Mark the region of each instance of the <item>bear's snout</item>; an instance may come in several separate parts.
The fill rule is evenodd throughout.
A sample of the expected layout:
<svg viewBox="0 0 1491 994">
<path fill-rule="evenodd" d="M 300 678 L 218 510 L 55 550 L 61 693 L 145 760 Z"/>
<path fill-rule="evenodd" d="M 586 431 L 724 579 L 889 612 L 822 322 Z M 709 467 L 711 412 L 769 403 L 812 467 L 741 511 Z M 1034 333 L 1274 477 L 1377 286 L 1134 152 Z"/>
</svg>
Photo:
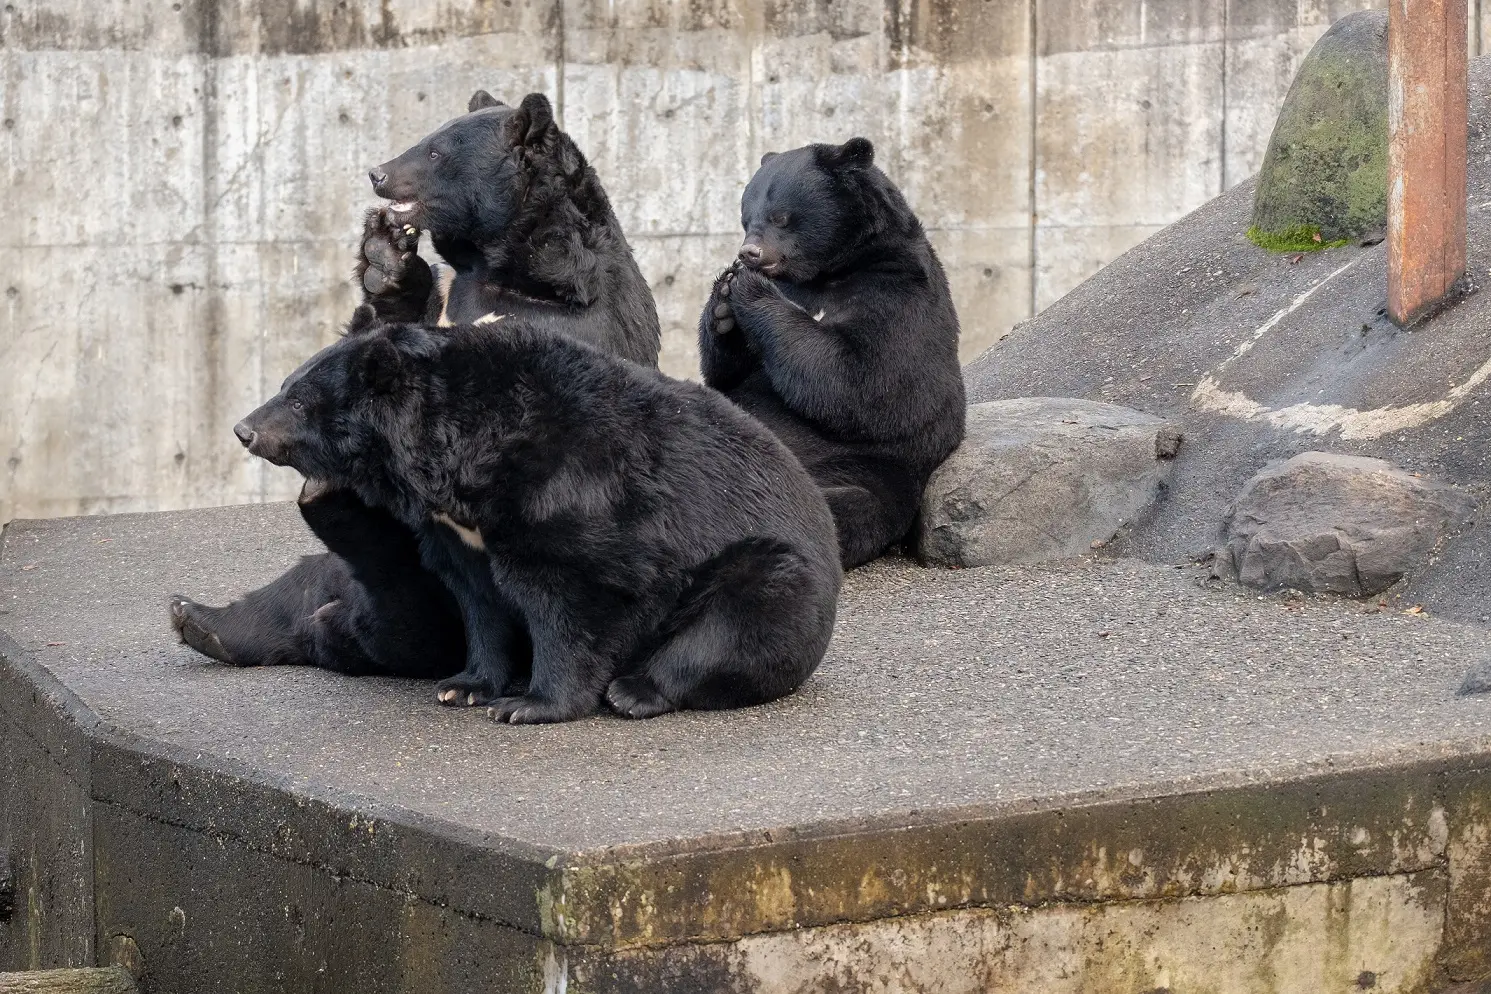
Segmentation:
<svg viewBox="0 0 1491 994">
<path fill-rule="evenodd" d="M 387 182 L 388 178 L 387 173 L 382 169 L 378 167 L 371 168 L 368 174 L 374 190 L 374 192 L 381 195 L 381 187 Z"/>
<path fill-rule="evenodd" d="M 755 235 L 746 239 L 739 250 L 738 257 L 742 263 L 748 267 L 770 275 L 778 268 L 782 260 L 782 254 L 776 249 L 758 240 Z"/>
<path fill-rule="evenodd" d="M 241 421 L 234 426 L 234 432 L 237 437 L 245 448 L 250 448 L 256 439 L 257 435 L 255 431 L 248 426 L 246 422 Z"/>
</svg>

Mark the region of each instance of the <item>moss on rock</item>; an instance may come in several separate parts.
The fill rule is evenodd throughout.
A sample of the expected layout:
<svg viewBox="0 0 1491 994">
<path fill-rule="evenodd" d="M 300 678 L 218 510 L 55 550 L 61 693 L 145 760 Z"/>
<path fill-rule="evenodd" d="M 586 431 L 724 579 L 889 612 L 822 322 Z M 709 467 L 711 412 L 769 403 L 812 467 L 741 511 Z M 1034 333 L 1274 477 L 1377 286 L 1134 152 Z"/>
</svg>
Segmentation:
<svg viewBox="0 0 1491 994">
<path fill-rule="evenodd" d="M 1387 200 L 1388 113 L 1387 12 L 1364 11 L 1343 17 L 1320 39 L 1301 66 L 1280 113 L 1259 175 L 1250 240 L 1271 251 L 1309 251 L 1344 243 L 1385 229 Z"/>
<path fill-rule="evenodd" d="M 1350 243 L 1351 239 L 1326 240 L 1318 228 L 1310 225 L 1300 225 L 1277 232 L 1268 232 L 1255 225 L 1247 231 L 1247 237 L 1257 246 L 1271 252 L 1308 252 L 1339 247 Z"/>
</svg>

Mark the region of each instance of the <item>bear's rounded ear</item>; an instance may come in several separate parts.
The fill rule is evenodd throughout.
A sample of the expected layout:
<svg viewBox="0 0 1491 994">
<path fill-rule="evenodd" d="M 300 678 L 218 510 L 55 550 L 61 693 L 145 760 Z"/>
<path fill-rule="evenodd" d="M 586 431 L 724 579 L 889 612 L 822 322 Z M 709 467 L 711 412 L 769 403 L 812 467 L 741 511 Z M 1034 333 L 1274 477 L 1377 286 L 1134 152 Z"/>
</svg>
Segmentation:
<svg viewBox="0 0 1491 994">
<path fill-rule="evenodd" d="M 780 153 L 772 152 L 767 152 L 762 155 L 759 165 L 763 166 L 771 159 L 777 156 Z"/>
<path fill-rule="evenodd" d="M 495 98 L 484 90 L 477 90 L 468 102 L 468 113 L 488 108 L 505 106 L 502 101 Z"/>
<path fill-rule="evenodd" d="M 511 138 L 515 145 L 531 146 L 543 139 L 554 126 L 552 107 L 547 97 L 541 93 L 530 93 L 522 101 L 517 112 L 508 120 Z"/>
<path fill-rule="evenodd" d="M 360 380 L 365 390 L 374 394 L 390 392 L 399 382 L 402 372 L 402 359 L 395 345 L 384 337 L 376 337 L 371 340 L 359 358 Z"/>
<path fill-rule="evenodd" d="M 852 170 L 869 168 L 873 164 L 874 148 L 868 139 L 861 137 L 855 137 L 840 146 L 820 146 L 818 158 L 823 167 L 836 170 Z"/>
<path fill-rule="evenodd" d="M 345 329 L 345 334 L 350 336 L 359 334 L 375 326 L 378 322 L 377 312 L 372 305 L 364 303 L 356 308 Z"/>
</svg>

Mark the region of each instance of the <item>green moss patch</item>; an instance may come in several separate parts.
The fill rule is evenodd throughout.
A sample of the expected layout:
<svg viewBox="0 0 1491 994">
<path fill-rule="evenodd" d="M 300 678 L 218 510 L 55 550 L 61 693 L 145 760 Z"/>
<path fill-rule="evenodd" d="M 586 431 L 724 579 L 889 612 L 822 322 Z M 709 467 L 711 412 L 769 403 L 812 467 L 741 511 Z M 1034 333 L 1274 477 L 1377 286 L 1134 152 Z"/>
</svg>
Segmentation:
<svg viewBox="0 0 1491 994">
<path fill-rule="evenodd" d="M 1334 247 L 1386 228 L 1388 180 L 1388 120 L 1387 11 L 1377 10 L 1353 13 L 1339 20 L 1318 42 L 1300 68 L 1278 118 L 1258 179 L 1250 240 L 1268 251 L 1302 252 Z"/>
<path fill-rule="evenodd" d="M 1339 247 L 1349 244 L 1351 239 L 1326 240 L 1321 235 L 1319 227 L 1308 225 L 1297 225 L 1278 232 L 1266 231 L 1256 225 L 1249 228 L 1246 234 L 1250 242 L 1267 251 L 1280 253 L 1293 252 L 1310 252 Z"/>
</svg>

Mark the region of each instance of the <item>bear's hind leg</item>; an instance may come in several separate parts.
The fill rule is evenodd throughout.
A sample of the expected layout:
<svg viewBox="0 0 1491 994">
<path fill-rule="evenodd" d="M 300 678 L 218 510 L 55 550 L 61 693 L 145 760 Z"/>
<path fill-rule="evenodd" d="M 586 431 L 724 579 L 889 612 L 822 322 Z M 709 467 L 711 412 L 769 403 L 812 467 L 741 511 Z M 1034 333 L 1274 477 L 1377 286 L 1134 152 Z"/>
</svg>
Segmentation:
<svg viewBox="0 0 1491 994">
<path fill-rule="evenodd" d="M 171 621 L 182 642 L 208 657 L 226 664 L 243 667 L 310 663 L 296 635 L 305 597 L 303 582 L 307 563 L 303 562 L 267 586 L 223 607 L 212 607 L 198 603 L 181 594 L 172 594 L 169 599 Z"/>
<path fill-rule="evenodd" d="M 232 621 L 224 617 L 232 611 L 234 604 L 220 608 L 200 604 L 181 594 L 173 594 L 168 598 L 172 625 L 182 642 L 207 657 L 219 662 L 235 665 L 235 660 L 218 634 L 218 629 L 232 627 Z"/>
<path fill-rule="evenodd" d="M 903 536 L 906 529 L 899 529 L 889 518 L 885 504 L 871 491 L 859 485 L 825 486 L 822 491 L 834 518 L 843 568 L 847 570 L 864 564 L 878 557 Z"/>
<path fill-rule="evenodd" d="M 755 538 L 739 541 L 694 570 L 693 583 L 660 628 L 660 647 L 632 671 L 611 681 L 606 692 L 607 702 L 618 715 L 644 719 L 678 709 L 725 709 L 764 703 L 794 692 L 817 667 L 831 639 L 839 572 L 830 564 L 814 564 L 781 541 Z"/>
</svg>

